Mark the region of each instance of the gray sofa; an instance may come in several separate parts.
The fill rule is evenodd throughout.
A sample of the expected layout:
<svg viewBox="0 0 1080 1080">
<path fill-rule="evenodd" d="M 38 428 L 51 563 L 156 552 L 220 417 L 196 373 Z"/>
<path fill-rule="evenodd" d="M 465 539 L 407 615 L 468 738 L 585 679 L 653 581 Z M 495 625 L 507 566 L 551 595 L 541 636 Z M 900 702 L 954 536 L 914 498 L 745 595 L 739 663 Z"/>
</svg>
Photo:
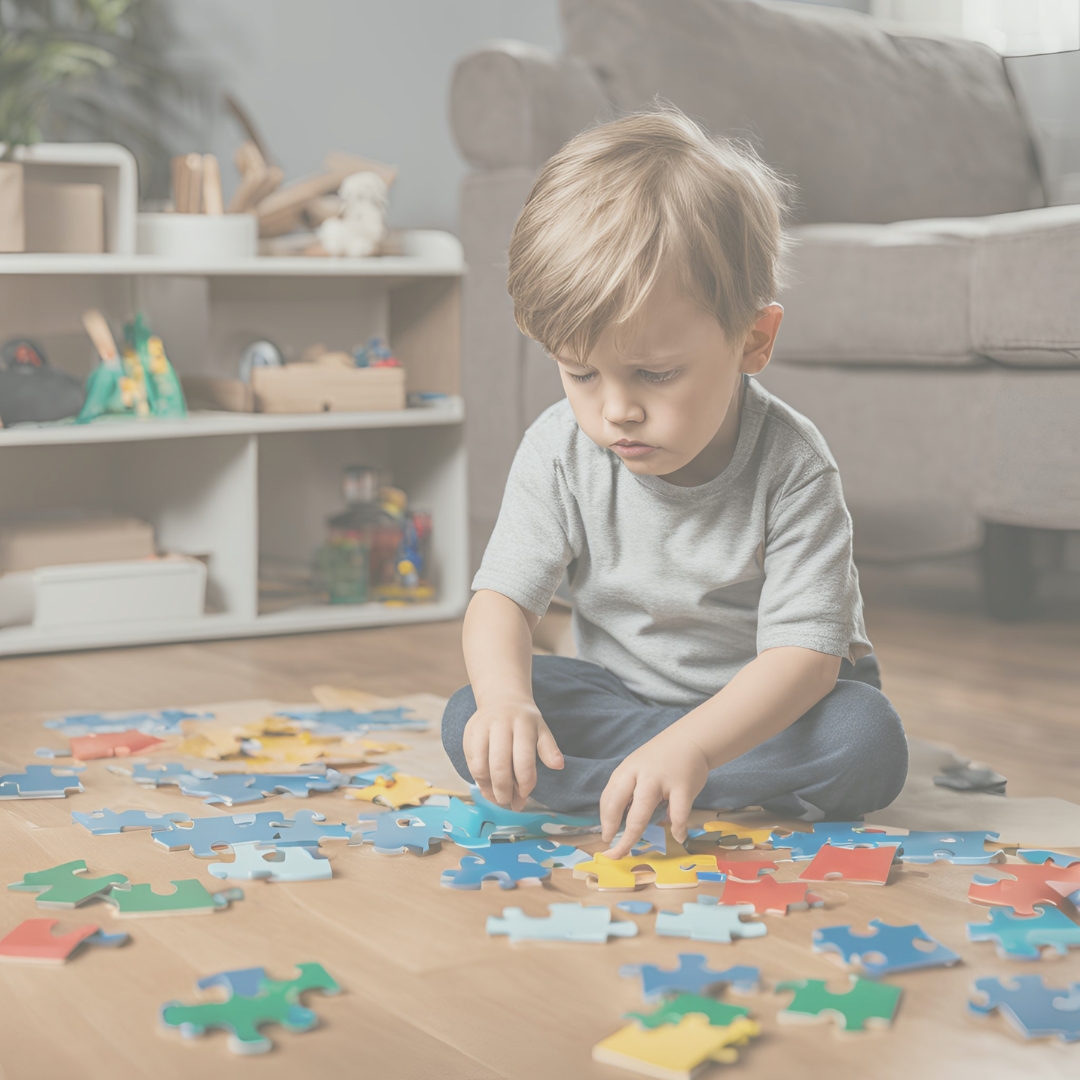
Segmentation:
<svg viewBox="0 0 1080 1080">
<path fill-rule="evenodd" d="M 492 42 L 459 60 L 451 84 L 451 121 L 458 148 L 470 167 L 461 191 L 460 228 L 469 267 L 464 310 L 464 387 L 469 413 L 472 556 L 476 566 L 496 517 L 507 470 L 523 430 L 562 391 L 553 363 L 516 329 L 506 288 L 506 249 L 511 230 L 539 166 L 577 131 L 662 96 L 702 121 L 710 132 L 749 138 L 769 162 L 797 181 L 801 198 L 789 230 L 797 241 L 788 284 L 780 297 L 786 316 L 763 384 L 813 420 L 828 440 L 841 469 L 860 559 L 910 559 L 981 549 L 991 614 L 1014 618 L 1025 611 L 1039 557 L 1069 563 L 1080 515 L 1080 205 L 1047 206 L 1032 131 L 1000 57 L 978 43 L 911 35 L 894 26 L 839 9 L 740 0 L 561 0 L 565 55 L 513 41 Z"/>
</svg>

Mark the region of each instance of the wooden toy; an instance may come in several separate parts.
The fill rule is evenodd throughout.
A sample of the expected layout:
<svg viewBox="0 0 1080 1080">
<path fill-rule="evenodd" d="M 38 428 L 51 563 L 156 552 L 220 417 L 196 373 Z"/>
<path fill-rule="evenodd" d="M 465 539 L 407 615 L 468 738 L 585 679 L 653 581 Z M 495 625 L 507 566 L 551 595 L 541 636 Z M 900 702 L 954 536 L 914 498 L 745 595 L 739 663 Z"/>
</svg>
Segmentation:
<svg viewBox="0 0 1080 1080">
<path fill-rule="evenodd" d="M 758 914 L 767 913 L 785 915 L 791 910 L 802 910 L 823 905 L 822 898 L 809 890 L 807 886 L 799 882 L 778 882 L 773 876 L 767 875 L 760 880 L 744 881 L 732 878 L 725 883 L 719 901 L 723 905 L 748 905 Z"/>
<path fill-rule="evenodd" d="M 817 853 L 799 876 L 799 880 L 822 882 L 835 879 L 872 884 L 886 884 L 896 853 L 895 846 L 839 848 L 826 843 Z"/>
<path fill-rule="evenodd" d="M 598 852 L 591 861 L 581 863 L 574 867 L 574 876 L 587 880 L 601 890 L 620 890 L 633 889 L 649 880 L 645 875 L 650 875 L 657 888 L 692 888 L 698 884 L 697 869 L 716 870 L 716 856 L 709 854 L 691 854 L 671 835 L 670 827 L 665 827 L 665 854 L 650 851 L 613 860 Z"/>
<path fill-rule="evenodd" d="M 278 830 L 273 846 L 284 848 L 297 846 L 317 849 L 322 840 L 341 839 L 349 839 L 353 833 L 351 827 L 343 823 L 325 823 L 325 815 L 309 809 L 302 809 L 294 812 L 293 816 L 283 815 L 275 815 L 274 827 Z"/>
<path fill-rule="evenodd" d="M 422 805 L 427 798 L 434 795 L 456 796 L 464 793 L 451 790 L 433 787 L 427 780 L 401 773 L 397 773 L 389 778 L 383 775 L 375 776 L 371 784 L 358 788 L 348 787 L 345 791 L 346 798 L 376 802 L 396 810 L 408 807 Z"/>
<path fill-rule="evenodd" d="M 760 978 L 760 969 L 756 967 L 736 966 L 723 970 L 709 969 L 704 954 L 678 954 L 679 965 L 673 969 L 664 969 L 654 965 L 625 965 L 618 970 L 621 977 L 641 977 L 643 998 L 647 1002 L 657 1001 L 669 994 L 683 992 L 701 994 L 717 987 L 731 985 L 739 992 L 752 992 L 758 989 Z"/>
<path fill-rule="evenodd" d="M 857 968 L 871 978 L 879 978 L 894 972 L 941 966 L 950 966 L 960 961 L 959 955 L 943 945 L 916 924 L 901 926 L 893 925 L 874 919 L 869 922 L 870 932 L 853 932 L 850 925 L 814 929 L 812 947 L 815 952 L 836 954 L 843 963 Z M 927 942 L 934 946 L 930 951 L 914 946 L 915 941 Z"/>
<path fill-rule="evenodd" d="M 1019 857 L 1032 864 L 1044 865 L 1049 862 L 1056 866 L 1067 867 L 1080 862 L 1080 856 L 1066 855 L 1040 849 L 1018 849 L 1016 853 Z"/>
<path fill-rule="evenodd" d="M 74 758 L 84 761 L 114 756 L 118 757 L 147 752 L 165 744 L 163 740 L 136 730 L 114 733 L 92 733 L 71 738 L 71 750 Z"/>
<path fill-rule="evenodd" d="M 632 914 L 642 915 L 652 913 L 654 905 L 650 902 L 644 901 L 627 900 L 619 902 L 615 905 L 618 909 L 626 912 Z"/>
<path fill-rule="evenodd" d="M 967 923 L 968 941 L 995 941 L 997 954 L 1004 959 L 1041 960 L 1041 946 L 1051 946 L 1060 955 L 1066 955 L 1070 947 L 1080 947 L 1080 927 L 1059 909 L 1048 905 L 1038 905 L 1039 914 L 1033 917 L 1017 915 L 1010 907 L 991 907 L 988 923 Z"/>
<path fill-rule="evenodd" d="M 783 981 L 776 984 L 776 992 L 795 991 L 794 997 L 789 1005 L 777 1014 L 777 1021 L 784 1023 L 817 1023 L 834 1019 L 840 1032 L 864 1031 L 868 1026 L 887 1027 L 891 1025 L 902 992 L 899 987 L 862 979 L 855 975 L 850 975 L 851 989 L 845 993 L 838 994 L 827 991 L 825 981 L 811 979 Z"/>
<path fill-rule="evenodd" d="M 61 964 L 71 957 L 84 945 L 119 946 L 129 939 L 126 933 L 105 935 L 97 924 L 86 924 L 67 934 L 57 935 L 53 931 L 59 920 L 49 919 L 27 919 L 0 940 L 0 960 L 7 961 L 53 964 Z"/>
<path fill-rule="evenodd" d="M 1080 981 L 1059 989 L 1047 986 L 1040 975 L 1027 975 L 1004 980 L 996 978 L 981 978 L 974 981 L 969 1009 L 976 1014 L 988 1014 L 996 1008 L 1025 1039 L 1056 1036 L 1064 1042 L 1080 1041 Z"/>
<path fill-rule="evenodd" d="M 299 976 L 287 981 L 270 980 L 263 977 L 258 980 L 256 993 L 248 995 L 239 992 L 238 985 L 250 990 L 251 972 L 227 972 L 200 982 L 200 986 L 221 985 L 232 990 L 228 1001 L 189 1006 L 172 1001 L 161 1007 L 160 1020 L 165 1027 L 178 1029 L 184 1038 L 194 1038 L 212 1029 L 223 1029 L 229 1032 L 228 1045 L 232 1053 L 243 1054 L 265 1053 L 273 1047 L 270 1041 L 257 1030 L 264 1024 L 277 1023 L 294 1032 L 305 1032 L 317 1026 L 318 1017 L 300 1004 L 301 996 L 309 990 L 318 989 L 329 995 L 339 994 L 340 988 L 319 963 L 298 964 Z M 231 975 L 241 976 L 236 982 L 229 980 Z"/>
<path fill-rule="evenodd" d="M 242 900 L 244 895 L 242 890 L 235 888 L 212 894 L 195 878 L 170 882 L 174 887 L 173 892 L 163 894 L 156 892 L 150 884 L 129 884 L 116 887 L 104 898 L 115 906 L 115 917 L 133 917 L 186 914 L 209 914 L 227 908 L 230 901 Z"/>
<path fill-rule="evenodd" d="M 255 842 L 276 842 L 280 834 L 285 831 L 280 822 L 285 818 L 281 814 L 268 811 L 255 814 L 226 815 L 218 817 L 197 818 L 188 823 L 176 822 L 167 828 L 154 831 L 151 836 L 155 842 L 170 851 L 174 851 L 190 848 L 192 854 L 200 858 L 208 858 L 222 853 L 216 848 L 228 848 L 235 844 Z"/>
<path fill-rule="evenodd" d="M 661 1080 L 691 1080 L 713 1062 L 734 1063 L 739 1055 L 735 1047 L 744 1045 L 761 1031 L 758 1024 L 745 1018 L 738 1018 L 729 1025 L 721 1027 L 711 1025 L 706 1018 L 694 1013 L 684 1018 L 677 1024 L 667 1024 L 654 1028 L 644 1029 L 632 1023 L 593 1046 L 593 1060 Z"/>
<path fill-rule="evenodd" d="M 1073 904 L 1070 897 L 1080 891 L 1080 863 L 1062 867 L 1049 863 L 1044 865 L 1024 864 L 1011 864 L 1000 869 L 1009 876 L 998 878 L 974 875 L 967 898 L 974 903 L 1012 907 L 1017 915 L 1034 915 L 1036 904 L 1052 904 L 1072 914 Z"/>
<path fill-rule="evenodd" d="M 104 896 L 113 885 L 128 883 L 127 877 L 120 874 L 111 874 L 96 878 L 80 877 L 88 871 L 84 860 L 75 860 L 48 869 L 24 874 L 23 881 L 7 885 L 10 890 L 41 893 L 36 898 L 37 906 L 43 908 L 73 908 L 92 898 Z"/>
<path fill-rule="evenodd" d="M 689 1015 L 703 1015 L 712 1026 L 725 1026 L 733 1022 L 736 1018 L 748 1015 L 749 1010 L 744 1007 L 732 1005 L 696 993 L 681 993 L 672 1000 L 663 1002 L 650 1013 L 632 1012 L 623 1015 L 629 1019 L 636 1019 L 642 1027 L 654 1028 L 663 1024 L 678 1024 L 683 1017 Z"/>
<path fill-rule="evenodd" d="M 187 815 L 179 812 L 160 814 L 137 810 L 118 812 L 106 808 L 101 810 L 88 813 L 80 812 L 72 812 L 72 821 L 82 826 L 94 835 L 118 834 L 124 831 L 146 829 L 153 831 L 168 830 L 172 824 L 183 822 L 189 823 L 193 820 Z"/>
<path fill-rule="evenodd" d="M 898 856 L 901 861 L 919 864 L 928 864 L 937 861 L 945 861 L 955 864 L 986 864 L 1004 859 L 1004 850 L 999 847 L 994 851 L 987 851 L 984 845 L 987 840 L 996 841 L 999 834 L 980 830 L 948 833 L 912 832 L 899 837 L 901 848 Z"/>
<path fill-rule="evenodd" d="M 22 773 L 13 773 L 0 776 L 0 799 L 57 798 L 65 798 L 69 791 L 81 792 L 85 789 L 75 774 L 82 771 L 82 767 L 72 767 L 55 773 L 53 766 L 41 765 L 27 765 Z"/>
<path fill-rule="evenodd" d="M 359 830 L 354 833 L 350 845 L 372 841 L 375 852 L 381 854 L 402 854 L 407 850 L 419 855 L 425 855 L 439 848 L 444 837 L 444 828 L 441 820 L 431 824 L 415 812 L 392 812 L 382 815 L 377 821 L 366 821 L 361 817 Z"/>
<path fill-rule="evenodd" d="M 730 860 L 717 858 L 717 871 L 698 871 L 699 881 L 720 882 L 730 878 L 743 881 L 756 881 L 761 877 L 779 869 L 778 864 L 774 862 L 765 860 Z"/>
<path fill-rule="evenodd" d="M 659 911 L 656 917 L 656 933 L 663 936 L 685 937 L 691 940 L 724 943 L 731 943 L 734 938 L 755 938 L 767 935 L 767 927 L 762 923 L 742 921 L 742 916 L 755 914 L 751 905 L 717 905 L 715 897 L 700 896 L 697 902 L 683 903 L 681 912 Z"/>
<path fill-rule="evenodd" d="M 773 850 L 790 849 L 790 859 L 797 861 L 812 859 L 827 844 L 834 848 L 875 847 L 886 846 L 899 847 L 904 837 L 894 834 L 889 834 L 866 827 L 860 822 L 828 822 L 814 824 L 812 833 L 793 833 L 785 837 L 775 830 L 769 835 Z"/>
<path fill-rule="evenodd" d="M 222 879 L 261 880 L 274 882 L 329 880 L 333 877 L 330 861 L 313 849 L 299 846 L 278 848 L 271 844 L 246 843 L 233 845 L 234 861 L 230 863 L 213 863 L 208 866 L 209 874 Z"/>
<path fill-rule="evenodd" d="M 605 943 L 609 936 L 630 937 L 638 935 L 638 926 L 630 921 L 612 921 L 610 908 L 606 906 L 584 906 L 579 903 L 558 903 L 547 905 L 550 915 L 546 917 L 528 917 L 520 907 L 504 908 L 501 917 L 489 916 L 486 923 L 486 932 L 490 935 L 508 935 L 512 943 L 523 940 L 556 940 L 589 943 Z"/>
</svg>

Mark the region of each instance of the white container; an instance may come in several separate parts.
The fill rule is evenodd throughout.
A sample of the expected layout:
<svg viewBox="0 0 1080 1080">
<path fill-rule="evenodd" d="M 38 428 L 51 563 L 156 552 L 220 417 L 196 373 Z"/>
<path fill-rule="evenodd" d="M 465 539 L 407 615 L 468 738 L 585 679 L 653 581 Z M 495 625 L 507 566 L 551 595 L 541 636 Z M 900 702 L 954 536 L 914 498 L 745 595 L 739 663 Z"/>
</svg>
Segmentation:
<svg viewBox="0 0 1080 1080">
<path fill-rule="evenodd" d="M 182 556 L 167 557 L 124 562 L 65 565 L 40 568 L 34 571 L 34 629 L 51 630 L 94 624 L 195 619 L 203 615 L 206 583 L 206 565 L 199 560 Z"/>
<path fill-rule="evenodd" d="M 258 217 L 251 213 L 236 213 L 216 215 L 165 212 L 137 214 L 136 237 L 137 253 L 175 259 L 207 262 L 224 261 L 254 257 L 258 254 Z"/>
</svg>

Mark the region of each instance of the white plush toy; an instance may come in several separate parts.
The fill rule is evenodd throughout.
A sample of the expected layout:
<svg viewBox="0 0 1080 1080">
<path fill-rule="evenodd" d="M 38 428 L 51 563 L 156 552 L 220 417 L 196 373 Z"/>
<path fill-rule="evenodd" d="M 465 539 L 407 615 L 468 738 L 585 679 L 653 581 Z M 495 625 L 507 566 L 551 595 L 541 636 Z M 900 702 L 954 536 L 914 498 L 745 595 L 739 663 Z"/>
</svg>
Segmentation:
<svg viewBox="0 0 1080 1080">
<path fill-rule="evenodd" d="M 363 257 L 375 252 L 386 233 L 386 213 L 388 198 L 388 187 L 384 180 L 374 172 L 366 171 L 352 174 L 343 181 L 339 190 L 342 205 L 339 216 L 328 218 L 319 226 L 318 235 L 323 248 L 332 256 Z"/>
</svg>

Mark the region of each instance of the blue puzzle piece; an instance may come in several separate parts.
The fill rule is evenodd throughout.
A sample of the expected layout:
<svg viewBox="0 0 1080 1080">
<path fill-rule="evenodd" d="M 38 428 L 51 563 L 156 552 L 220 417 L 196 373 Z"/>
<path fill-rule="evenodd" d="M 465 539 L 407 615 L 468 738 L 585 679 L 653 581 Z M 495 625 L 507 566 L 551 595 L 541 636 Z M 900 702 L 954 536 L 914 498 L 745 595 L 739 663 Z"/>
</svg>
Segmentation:
<svg viewBox="0 0 1080 1080">
<path fill-rule="evenodd" d="M 1061 867 L 1069 866 L 1080 861 L 1080 856 L 1067 855 L 1039 849 L 1018 849 L 1016 854 L 1027 862 L 1038 865 L 1043 865 L 1047 862 L 1051 862 L 1055 865 Z"/>
<path fill-rule="evenodd" d="M 458 869 L 446 869 L 441 876 L 441 884 L 448 888 L 478 890 L 484 880 L 497 880 L 503 889 L 516 887 L 517 883 L 537 884 L 550 877 L 551 869 L 541 864 L 541 860 L 558 858 L 557 852 L 562 845 L 547 845 L 539 841 L 523 841 L 518 843 L 497 843 L 485 848 L 482 856 L 469 855 L 462 858 Z"/>
<path fill-rule="evenodd" d="M 198 989 L 208 989 L 220 986 L 228 990 L 230 995 L 249 997 L 257 996 L 266 977 L 265 968 L 261 967 L 254 967 L 222 972 L 199 979 L 196 984 Z"/>
<path fill-rule="evenodd" d="M 209 804 L 220 803 L 235 805 L 258 800 L 277 794 L 306 798 L 310 792 L 334 790 L 344 782 L 344 776 L 336 770 L 328 770 L 306 774 L 209 774 L 208 778 L 190 774 L 180 775 L 177 779 L 181 792 L 187 795 L 204 797 L 203 801 Z"/>
<path fill-rule="evenodd" d="M 40 747 L 33 750 L 36 757 L 52 759 L 68 758 L 72 756 L 70 749 L 57 749 Z"/>
<path fill-rule="evenodd" d="M 234 861 L 230 863 L 212 863 L 207 868 L 210 874 L 221 879 L 248 880 L 265 880 L 269 882 L 294 882 L 332 879 L 332 869 L 329 860 L 309 847 L 284 847 L 279 850 L 272 844 L 245 843 L 233 845 Z"/>
<path fill-rule="evenodd" d="M 952 965 L 960 960 L 959 955 L 941 944 L 916 924 L 897 926 L 874 919 L 868 924 L 875 932 L 871 934 L 854 934 L 849 925 L 820 928 L 813 931 L 813 951 L 818 952 L 833 952 L 839 954 L 846 964 L 858 967 L 869 977 L 877 978 L 894 972 L 921 968 Z M 923 950 L 913 945 L 916 940 L 931 943 L 935 946 L 930 950 Z M 871 959 L 880 954 L 881 960 Z"/>
<path fill-rule="evenodd" d="M 984 846 L 985 840 L 996 841 L 1000 834 L 978 830 L 951 832 L 913 832 L 898 838 L 901 848 L 898 856 L 901 862 L 920 864 L 928 864 L 938 861 L 946 861 L 954 864 L 969 865 L 992 863 L 1004 850 L 987 851 Z"/>
<path fill-rule="evenodd" d="M 406 709 L 402 707 L 364 712 L 348 709 L 335 710 L 312 707 L 282 711 L 274 714 L 298 721 L 316 735 L 362 734 L 369 731 L 399 729 L 426 730 L 428 726 L 426 721 L 404 717 Z"/>
<path fill-rule="evenodd" d="M 1050 905 L 1037 905 L 1041 913 L 1036 916 L 1017 916 L 1012 908 L 999 906 L 990 907 L 989 923 L 967 923 L 967 939 L 972 942 L 992 940 L 996 943 L 998 956 L 1007 959 L 1041 960 L 1040 946 L 1052 946 L 1059 955 L 1066 955 L 1070 946 L 1080 946 L 1080 927 L 1062 911 Z"/>
<path fill-rule="evenodd" d="M 364 788 L 372 785 L 378 777 L 392 778 L 398 770 L 395 766 L 386 763 L 352 774 L 346 786 L 356 788 Z"/>
<path fill-rule="evenodd" d="M 574 830 L 585 831 L 596 828 L 600 823 L 598 818 L 584 818 L 550 812 L 517 812 L 500 807 L 485 798 L 476 785 L 470 787 L 474 808 L 481 816 L 483 823 L 493 825 L 495 833 L 517 834 L 520 839 L 541 838 Z"/>
<path fill-rule="evenodd" d="M 297 811 L 292 815 L 276 815 L 275 826 L 277 830 L 277 837 L 274 842 L 275 846 L 281 848 L 298 846 L 316 848 L 323 839 L 349 839 L 353 833 L 351 827 L 343 823 L 325 823 L 325 815 L 312 810 L 302 809 Z"/>
<path fill-rule="evenodd" d="M 864 832 L 867 827 L 861 822 L 824 822 L 814 824 L 812 833 L 794 833 L 787 837 L 780 836 L 776 830 L 771 833 L 770 840 L 773 850 L 790 849 L 792 860 L 800 861 L 814 858 L 825 844 L 843 848 L 890 846 L 898 847 L 906 837 L 882 833 Z"/>
<path fill-rule="evenodd" d="M 90 734 L 113 733 L 135 730 L 152 735 L 182 735 L 181 721 L 212 719 L 212 713 L 197 713 L 181 709 L 166 709 L 164 710 L 106 714 L 96 713 L 76 714 L 43 722 L 45 727 L 59 731 L 63 736 L 76 737 Z"/>
<path fill-rule="evenodd" d="M 359 831 L 353 837 L 360 836 L 360 842 L 372 842 L 375 851 L 380 854 L 400 854 L 408 850 L 422 856 L 438 849 L 445 834 L 442 821 L 431 824 L 418 815 L 413 807 L 407 811 L 394 811 L 384 814 L 373 822 L 361 818 Z"/>
<path fill-rule="evenodd" d="M 190 767 L 180 763 L 135 763 L 129 766 L 113 764 L 107 766 L 108 771 L 128 775 L 144 786 L 156 786 L 177 785 L 180 777 L 189 775 L 199 778 L 211 778 L 214 774 L 208 771 Z"/>
<path fill-rule="evenodd" d="M 653 903 L 646 901 L 627 900 L 616 903 L 617 908 L 628 913 L 642 915 L 651 913 L 653 909 Z"/>
<path fill-rule="evenodd" d="M 137 810 L 118 812 L 107 808 L 90 813 L 72 812 L 72 821 L 82 826 L 94 835 L 118 834 L 126 830 L 149 829 L 156 831 L 169 829 L 173 823 L 188 822 L 192 820 L 188 815 L 179 812 L 160 814 Z"/>
<path fill-rule="evenodd" d="M 486 923 L 486 932 L 490 935 L 508 935 L 511 942 L 523 940 L 556 940 L 595 943 L 605 943 L 609 936 L 630 937 L 638 935 L 638 928 L 635 923 L 627 921 L 612 922 L 610 908 L 603 906 L 584 906 L 579 903 L 548 904 L 549 917 L 530 917 L 520 908 L 504 908 L 502 916 L 489 916 Z"/>
<path fill-rule="evenodd" d="M 983 1001 L 969 1000 L 969 1010 L 979 1014 L 986 1014 L 998 1008 L 1016 1030 L 1027 1039 L 1055 1035 L 1066 1042 L 1080 1041 L 1080 981 L 1060 989 L 1045 986 L 1041 975 L 1027 975 L 1005 980 L 987 977 L 975 980 L 972 992 L 981 996 Z"/>
<path fill-rule="evenodd" d="M 82 792 L 84 789 L 78 777 L 73 775 L 57 775 L 53 770 L 53 765 L 26 765 L 23 773 L 13 773 L 0 776 L 0 799 L 53 798 L 65 798 L 68 791 Z M 67 767 L 66 772 L 77 773 L 83 771 L 84 766 L 76 767 Z"/>
<path fill-rule="evenodd" d="M 707 960 L 704 954 L 678 954 L 679 965 L 673 969 L 664 969 L 654 965 L 625 965 L 618 970 L 621 977 L 641 977 L 644 1002 L 655 1002 L 670 994 L 683 993 L 707 994 L 711 988 L 721 985 L 732 985 L 737 991 L 748 993 L 756 991 L 760 983 L 760 968 L 748 966 L 736 966 L 723 970 L 715 970 L 708 967 Z"/>
<path fill-rule="evenodd" d="M 152 832 L 153 840 L 171 852 L 189 847 L 193 855 L 202 858 L 214 857 L 223 853 L 213 848 L 253 842 L 275 842 L 283 830 L 277 823 L 284 817 L 278 812 L 263 812 L 255 814 L 226 815 L 193 819 L 190 824 L 174 823 L 168 828 Z"/>
<path fill-rule="evenodd" d="M 695 941 L 730 943 L 735 937 L 755 938 L 768 934 L 765 923 L 741 921 L 740 915 L 755 915 L 753 904 L 718 905 L 716 897 L 699 896 L 698 901 L 683 903 L 681 912 L 659 911 L 656 917 L 656 933 L 663 936 L 685 937 Z"/>
</svg>

